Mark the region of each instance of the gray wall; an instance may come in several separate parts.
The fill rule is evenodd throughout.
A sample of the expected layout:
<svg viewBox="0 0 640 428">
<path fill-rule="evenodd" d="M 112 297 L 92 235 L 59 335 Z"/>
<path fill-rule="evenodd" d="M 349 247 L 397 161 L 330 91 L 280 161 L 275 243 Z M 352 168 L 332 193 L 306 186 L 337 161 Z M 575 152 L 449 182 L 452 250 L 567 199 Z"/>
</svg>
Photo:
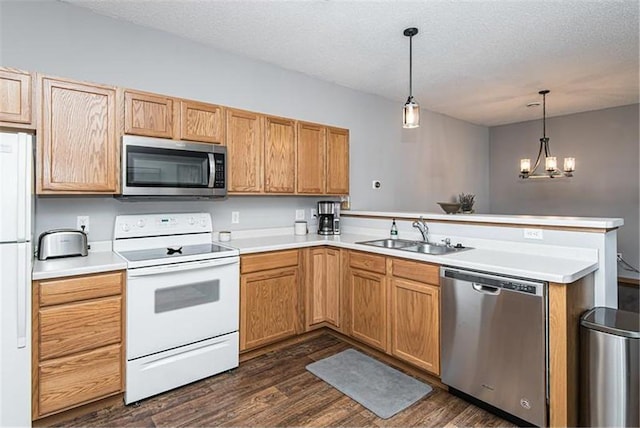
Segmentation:
<svg viewBox="0 0 640 428">
<path fill-rule="evenodd" d="M 552 154 L 558 158 L 558 164 L 562 166 L 562 158 L 572 156 L 576 158 L 576 171 L 573 178 L 564 180 L 522 180 L 518 178 L 519 158 L 530 157 L 534 163 L 542 130 L 541 120 L 531 121 L 490 128 L 491 173 L 490 177 L 491 199 L 491 213 L 557 215 L 603 217 L 622 217 L 625 224 L 618 234 L 618 249 L 627 261 L 638 267 L 639 261 L 640 160 L 639 145 L 639 105 L 632 105 L 551 118 L 547 119 L 547 128 Z M 625 271 L 619 270 L 619 274 L 625 275 Z"/>
<path fill-rule="evenodd" d="M 168 34 L 99 15 L 68 4 L 50 1 L 1 1 L 0 6 L 0 64 L 54 75 L 133 88 L 349 128 L 351 132 L 351 162 L 350 169 L 352 208 L 381 210 L 406 209 L 439 211 L 436 201 L 447 200 L 461 191 L 478 194 L 477 210 L 487 212 L 489 207 L 488 129 L 423 110 L 423 127 L 406 137 L 401 132 L 401 101 L 392 101 L 315 79 L 309 76 L 238 56 Z M 291 224 L 295 207 L 312 207 L 317 198 L 231 197 L 227 200 L 210 203 L 125 204 L 108 198 L 38 198 L 36 218 L 37 232 L 52 226 L 74 226 L 76 212 L 96 216 L 97 222 L 92 220 L 93 239 L 110 239 L 112 216 L 119 213 L 197 209 L 209 210 L 221 221 L 228 223 L 228 213 L 241 210 L 241 224 L 233 225 L 237 230 L 258 226 L 282 226 Z M 256 223 L 248 224 L 242 220 L 262 212 L 268 206 L 269 214 Z M 370 183 L 375 179 L 382 181 L 382 188 L 374 191 Z"/>
</svg>

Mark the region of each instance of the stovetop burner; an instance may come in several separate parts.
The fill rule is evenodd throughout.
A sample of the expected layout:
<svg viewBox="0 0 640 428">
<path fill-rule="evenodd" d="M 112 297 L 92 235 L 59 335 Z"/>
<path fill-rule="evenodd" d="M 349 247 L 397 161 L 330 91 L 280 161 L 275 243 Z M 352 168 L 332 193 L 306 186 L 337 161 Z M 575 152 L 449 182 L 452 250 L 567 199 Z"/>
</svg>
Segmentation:
<svg viewBox="0 0 640 428">
<path fill-rule="evenodd" d="M 214 244 L 199 244 L 197 245 L 186 245 L 179 247 L 172 247 L 148 249 L 127 251 L 122 251 L 118 253 L 130 262 L 134 262 L 152 260 L 168 260 L 172 258 L 197 255 L 207 255 L 216 253 L 233 252 L 234 250 Z"/>
</svg>

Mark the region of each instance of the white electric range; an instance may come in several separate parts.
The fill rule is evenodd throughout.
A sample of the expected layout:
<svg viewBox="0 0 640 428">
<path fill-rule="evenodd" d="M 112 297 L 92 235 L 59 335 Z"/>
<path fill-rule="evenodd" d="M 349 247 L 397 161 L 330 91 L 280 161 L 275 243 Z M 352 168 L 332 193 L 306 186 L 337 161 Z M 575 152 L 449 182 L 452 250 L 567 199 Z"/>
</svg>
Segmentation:
<svg viewBox="0 0 640 428">
<path fill-rule="evenodd" d="M 237 367 L 239 356 L 239 253 L 236 249 L 212 243 L 212 221 L 209 213 L 190 213 L 186 214 L 126 215 L 116 217 L 113 246 L 114 250 L 127 261 L 126 308 L 126 382 L 125 403 L 128 404 L 197 380 Z"/>
</svg>

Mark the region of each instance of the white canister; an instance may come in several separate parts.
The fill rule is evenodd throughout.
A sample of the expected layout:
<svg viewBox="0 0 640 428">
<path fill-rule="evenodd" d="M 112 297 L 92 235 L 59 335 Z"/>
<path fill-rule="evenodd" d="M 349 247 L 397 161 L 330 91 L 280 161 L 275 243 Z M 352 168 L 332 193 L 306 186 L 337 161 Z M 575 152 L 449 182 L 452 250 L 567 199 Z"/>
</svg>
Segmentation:
<svg viewBox="0 0 640 428">
<path fill-rule="evenodd" d="M 294 226 L 294 234 L 297 235 L 305 235 L 308 233 L 307 222 L 305 221 L 295 221 Z"/>
<path fill-rule="evenodd" d="M 224 242 L 229 242 L 231 239 L 231 232 L 229 231 L 220 231 L 219 234 L 219 241 Z"/>
</svg>

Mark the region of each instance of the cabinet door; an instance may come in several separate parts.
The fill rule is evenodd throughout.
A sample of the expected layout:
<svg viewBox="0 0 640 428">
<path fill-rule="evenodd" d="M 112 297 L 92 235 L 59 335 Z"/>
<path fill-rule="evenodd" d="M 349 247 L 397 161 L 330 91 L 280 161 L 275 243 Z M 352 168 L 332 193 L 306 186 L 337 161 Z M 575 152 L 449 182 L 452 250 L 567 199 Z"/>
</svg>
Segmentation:
<svg viewBox="0 0 640 428">
<path fill-rule="evenodd" d="M 116 106 L 116 89 L 111 87 L 80 83 L 64 80 L 42 77 L 40 83 L 42 115 L 38 125 L 37 193 L 114 193 L 118 192 L 119 148 Z"/>
<path fill-rule="evenodd" d="M 345 129 L 331 128 L 327 128 L 327 145 L 326 188 L 326 194 L 349 194 L 349 131 Z"/>
<path fill-rule="evenodd" d="M 272 193 L 295 193 L 295 123 L 293 120 L 273 117 L 265 117 L 264 168 L 265 192 Z"/>
<path fill-rule="evenodd" d="M 11 69 L 0 67 L 0 122 L 8 122 L 13 124 L 32 125 L 32 77 L 29 73 Z"/>
<path fill-rule="evenodd" d="M 242 193 L 258 193 L 263 191 L 262 172 L 263 144 L 262 117 L 258 114 L 239 110 L 227 109 L 226 114 L 227 138 L 227 153 L 228 191 Z"/>
<path fill-rule="evenodd" d="M 192 101 L 180 100 L 180 123 L 178 139 L 201 142 L 208 142 L 218 144 L 224 144 L 224 112 L 222 107 L 220 106 Z"/>
<path fill-rule="evenodd" d="M 153 137 L 168 138 L 173 138 L 174 134 L 173 130 L 174 122 L 173 99 L 157 95 L 134 92 L 135 91 L 125 91 L 125 133 L 129 134 Z"/>
<path fill-rule="evenodd" d="M 308 268 L 309 272 L 307 280 L 307 328 L 322 323 L 328 323 L 340 328 L 340 306 L 341 300 L 340 295 L 341 291 L 340 282 L 341 267 L 340 251 L 328 248 L 317 248 L 309 250 Z"/>
<path fill-rule="evenodd" d="M 299 122 L 298 127 L 297 152 L 297 165 L 296 169 L 297 181 L 297 193 L 316 194 L 320 194 L 324 193 L 325 187 L 325 142 L 326 128 L 320 125 Z"/>
<path fill-rule="evenodd" d="M 243 351 L 272 343 L 295 335 L 301 331 L 298 303 L 299 274 L 297 267 L 272 270 L 241 275 L 240 304 L 241 311 L 240 326 L 240 350 Z"/>
<path fill-rule="evenodd" d="M 351 333 L 354 338 L 381 350 L 386 351 L 387 347 L 387 320 L 386 309 L 387 303 L 386 280 L 385 275 L 353 269 L 350 269 L 348 274 L 351 302 Z"/>
<path fill-rule="evenodd" d="M 440 370 L 439 359 L 440 355 L 439 316 L 439 291 L 438 287 L 433 286 L 409 280 L 393 278 L 391 282 L 392 301 L 391 318 L 392 338 L 391 353 L 396 356 L 439 376 Z"/>
</svg>

